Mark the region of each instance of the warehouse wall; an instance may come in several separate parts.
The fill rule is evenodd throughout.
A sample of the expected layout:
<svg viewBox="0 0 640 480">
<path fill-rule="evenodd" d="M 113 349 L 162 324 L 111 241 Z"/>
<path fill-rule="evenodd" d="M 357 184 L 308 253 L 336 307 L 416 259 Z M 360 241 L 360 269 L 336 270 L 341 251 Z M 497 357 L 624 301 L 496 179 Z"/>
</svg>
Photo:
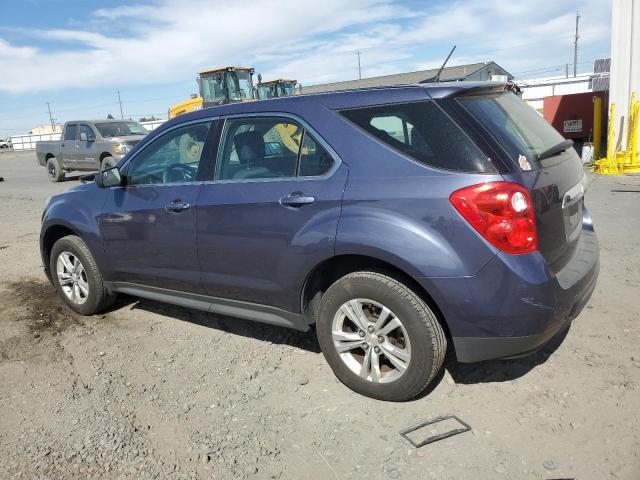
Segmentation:
<svg viewBox="0 0 640 480">
<path fill-rule="evenodd" d="M 616 103 L 616 116 L 615 125 L 616 139 L 622 138 L 621 148 L 626 148 L 626 124 L 629 108 L 631 92 L 636 92 L 637 99 L 640 100 L 640 0 L 613 0 L 611 50 L 612 55 L 610 89 L 610 103 Z M 625 122 L 624 132 L 621 132 L 621 119 Z"/>
</svg>

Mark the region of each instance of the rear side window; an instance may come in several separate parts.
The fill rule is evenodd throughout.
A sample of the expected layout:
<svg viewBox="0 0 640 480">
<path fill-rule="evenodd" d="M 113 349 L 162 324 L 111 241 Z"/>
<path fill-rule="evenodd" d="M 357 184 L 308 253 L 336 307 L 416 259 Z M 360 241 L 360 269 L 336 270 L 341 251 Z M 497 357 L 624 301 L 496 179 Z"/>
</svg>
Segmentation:
<svg viewBox="0 0 640 480">
<path fill-rule="evenodd" d="M 64 133 L 64 140 L 75 140 L 76 138 L 77 129 L 77 125 L 75 124 L 71 124 L 66 126 Z"/>
<path fill-rule="evenodd" d="M 218 157 L 216 180 L 278 179 L 291 178 L 299 176 L 310 177 L 321 176 L 328 172 L 334 164 L 334 160 L 303 126 L 287 118 L 281 117 L 252 117 L 248 118 L 233 118 L 226 121 Z"/>
<path fill-rule="evenodd" d="M 425 165 L 448 170 L 470 172 L 496 172 L 495 168 L 487 157 L 460 128 L 457 124 L 432 101 L 415 102 L 344 110 L 339 113 L 380 141 Z"/>
<path fill-rule="evenodd" d="M 505 94 L 462 97 L 457 100 L 465 108 L 481 123 L 485 125 L 508 152 L 512 158 L 516 159 L 523 154 L 534 168 L 539 168 L 539 162 L 535 159 L 539 154 L 563 141 L 563 137 L 532 108 L 513 93 L 503 93 Z"/>
</svg>

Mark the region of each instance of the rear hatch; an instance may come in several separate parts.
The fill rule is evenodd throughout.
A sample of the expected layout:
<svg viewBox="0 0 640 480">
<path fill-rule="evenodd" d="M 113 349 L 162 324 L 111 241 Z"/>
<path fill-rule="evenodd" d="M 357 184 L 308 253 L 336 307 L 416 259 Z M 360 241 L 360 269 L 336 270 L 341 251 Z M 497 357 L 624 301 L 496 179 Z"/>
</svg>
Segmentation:
<svg viewBox="0 0 640 480">
<path fill-rule="evenodd" d="M 460 96 L 455 99 L 476 121 L 478 125 L 498 148 L 505 168 L 503 176 L 506 180 L 520 183 L 530 190 L 534 206 L 538 239 L 538 248 L 552 272 L 557 272 L 570 261 L 578 245 L 582 229 L 583 191 L 583 170 L 581 160 L 571 145 L 533 109 L 511 92 L 501 92 Z"/>
</svg>

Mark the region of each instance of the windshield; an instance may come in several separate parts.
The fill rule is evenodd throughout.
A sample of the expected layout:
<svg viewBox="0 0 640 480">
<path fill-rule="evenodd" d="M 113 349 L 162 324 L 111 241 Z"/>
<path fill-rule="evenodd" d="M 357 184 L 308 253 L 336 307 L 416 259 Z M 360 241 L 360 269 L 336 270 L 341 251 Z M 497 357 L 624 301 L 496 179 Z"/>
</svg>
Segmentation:
<svg viewBox="0 0 640 480">
<path fill-rule="evenodd" d="M 95 126 L 100 133 L 101 136 L 105 138 L 122 136 L 133 135 L 146 135 L 148 132 L 142 125 L 134 121 L 123 121 L 121 122 L 116 122 L 96 123 Z"/>
<path fill-rule="evenodd" d="M 237 70 L 235 71 L 227 72 L 227 83 L 229 94 L 229 101 L 243 101 L 253 98 L 252 86 L 252 78 L 250 72 L 246 70 Z"/>
<path fill-rule="evenodd" d="M 535 164 L 535 157 L 550 148 L 564 141 L 563 137 L 532 108 L 513 93 L 506 93 L 497 95 L 461 97 L 457 100 L 473 115 L 493 133 L 497 139 L 515 161 L 523 154 L 531 164 Z"/>
<path fill-rule="evenodd" d="M 279 92 L 281 97 L 288 96 L 292 96 L 294 93 L 294 84 L 292 83 L 284 83 L 280 84 L 280 90 Z"/>
<path fill-rule="evenodd" d="M 259 98 L 262 99 L 267 99 L 274 98 L 275 94 L 273 85 L 259 85 L 258 88 Z"/>
<path fill-rule="evenodd" d="M 205 103 L 206 102 L 219 102 L 224 99 L 225 96 L 223 78 L 223 73 L 213 74 L 201 75 L 201 95 Z"/>
</svg>

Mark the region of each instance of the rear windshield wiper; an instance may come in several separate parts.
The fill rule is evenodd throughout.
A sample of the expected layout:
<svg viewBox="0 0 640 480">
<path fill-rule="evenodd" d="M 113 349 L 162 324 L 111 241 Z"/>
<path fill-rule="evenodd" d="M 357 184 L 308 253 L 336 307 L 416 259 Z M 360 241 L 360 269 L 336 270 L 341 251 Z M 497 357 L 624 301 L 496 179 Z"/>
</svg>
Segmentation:
<svg viewBox="0 0 640 480">
<path fill-rule="evenodd" d="M 538 154 L 536 154 L 535 159 L 539 161 L 540 160 L 553 156 L 565 151 L 573 146 L 574 142 L 570 139 L 567 139 L 549 148 Z"/>
</svg>

